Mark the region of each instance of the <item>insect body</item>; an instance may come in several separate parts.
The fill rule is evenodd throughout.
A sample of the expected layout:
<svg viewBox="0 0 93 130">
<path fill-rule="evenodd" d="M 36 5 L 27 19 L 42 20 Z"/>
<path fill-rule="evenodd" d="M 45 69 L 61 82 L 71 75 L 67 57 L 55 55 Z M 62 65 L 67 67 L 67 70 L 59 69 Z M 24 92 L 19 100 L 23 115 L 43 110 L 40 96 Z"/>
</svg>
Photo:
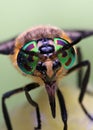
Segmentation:
<svg viewBox="0 0 93 130">
<path fill-rule="evenodd" d="M 5 54 L 10 54 L 12 59 L 13 63 L 17 69 L 25 75 L 27 75 L 35 77 L 40 77 L 43 82 L 44 82 L 45 86 L 49 99 L 50 106 L 52 114 L 52 115 L 55 119 L 56 110 L 55 112 L 55 103 L 56 105 L 55 98 L 55 93 L 57 93 L 58 98 L 60 106 L 61 114 L 62 119 L 64 124 L 64 130 L 67 130 L 67 112 L 64 99 L 62 94 L 57 85 L 57 81 L 60 75 L 65 76 L 77 69 L 79 69 L 83 67 L 87 68 L 84 79 L 82 82 L 80 79 L 80 75 L 82 75 L 81 71 L 79 71 L 79 86 L 81 89 L 79 100 L 81 106 L 86 115 L 93 121 L 93 117 L 88 113 L 86 109 L 82 103 L 83 99 L 86 89 L 90 73 L 90 65 L 89 61 L 81 61 L 79 57 L 78 64 L 74 66 L 74 62 L 76 58 L 76 51 L 74 47 L 73 46 L 79 42 L 81 40 L 86 37 L 93 35 L 93 31 L 73 31 L 75 30 L 70 31 L 66 31 L 67 35 L 60 29 L 55 27 L 49 26 L 39 26 L 37 27 L 31 28 L 31 29 L 15 38 L 0 45 L 0 53 Z M 2 108 L 4 116 L 4 117 L 7 127 L 8 130 L 12 130 L 12 126 L 11 123 L 5 102 L 6 99 L 16 93 L 24 91 L 27 99 L 30 103 L 31 104 L 36 108 L 37 120 L 38 125 L 34 128 L 37 129 L 41 129 L 41 120 L 39 108 L 38 104 L 34 101 L 33 100 L 29 94 L 29 91 L 38 87 L 39 87 L 39 83 L 34 82 L 25 86 L 8 92 L 3 95 L 2 100 Z"/>
</svg>

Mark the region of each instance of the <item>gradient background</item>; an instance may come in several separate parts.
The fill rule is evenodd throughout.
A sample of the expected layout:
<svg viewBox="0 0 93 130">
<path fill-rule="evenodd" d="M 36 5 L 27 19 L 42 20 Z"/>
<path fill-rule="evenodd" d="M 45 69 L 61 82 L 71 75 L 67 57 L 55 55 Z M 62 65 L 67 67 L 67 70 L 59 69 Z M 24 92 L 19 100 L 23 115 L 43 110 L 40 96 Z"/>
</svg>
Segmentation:
<svg viewBox="0 0 93 130">
<path fill-rule="evenodd" d="M 0 1 L 0 41 L 3 41 L 13 37 L 14 36 L 35 25 L 46 24 L 54 25 L 62 28 L 63 29 L 93 29 L 93 0 L 43 0 L 4 0 Z M 28 79 L 20 75 L 12 65 L 9 58 L 7 56 L 1 55 L 0 56 L 0 100 L 2 95 L 2 94 L 7 91 L 24 85 L 30 82 L 30 79 Z M 89 59 L 93 66 L 93 37 L 92 37 L 82 41 L 80 45 L 82 48 L 83 53 L 84 51 L 84 59 Z M 22 93 L 20 96 L 14 96 L 8 101 L 8 106 L 9 110 L 10 110 L 17 105 L 26 102 L 26 100 Z M 71 86 L 76 86 L 75 82 L 76 80 L 75 74 L 71 75 L 65 79 L 64 84 Z M 0 127 L 3 121 L 1 107 L 0 108 Z M 93 74 L 92 72 L 89 85 L 91 86 L 92 85 L 93 87 Z M 93 68 L 92 71 L 93 72 Z"/>
</svg>

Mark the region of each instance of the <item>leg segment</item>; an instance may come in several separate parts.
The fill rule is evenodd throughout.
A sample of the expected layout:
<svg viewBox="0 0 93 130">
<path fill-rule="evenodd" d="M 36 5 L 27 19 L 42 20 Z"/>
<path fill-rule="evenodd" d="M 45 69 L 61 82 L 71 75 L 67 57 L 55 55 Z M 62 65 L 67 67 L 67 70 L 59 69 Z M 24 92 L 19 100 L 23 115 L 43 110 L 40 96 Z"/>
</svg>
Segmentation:
<svg viewBox="0 0 93 130">
<path fill-rule="evenodd" d="M 60 106 L 61 111 L 61 115 L 64 125 L 64 130 L 67 130 L 67 113 L 64 99 L 62 94 L 60 90 L 58 88 L 57 90 L 57 94 Z"/>
<path fill-rule="evenodd" d="M 78 70 L 78 76 L 77 74 L 78 78 L 77 83 L 79 88 L 81 89 L 82 85 L 83 76 L 84 72 L 83 68 L 81 67 L 82 68 Z M 83 61 L 83 58 L 80 47 L 78 47 L 77 50 L 77 62 L 78 64 Z M 93 96 L 93 92 L 89 91 L 91 90 L 86 90 L 86 93 Z"/>
<path fill-rule="evenodd" d="M 10 119 L 9 115 L 5 101 L 6 101 L 6 99 L 14 95 L 15 94 L 19 93 L 24 91 L 24 87 L 23 87 L 13 90 L 10 91 L 5 93 L 2 98 L 2 109 L 5 121 L 6 125 L 8 130 L 13 130 Z M 40 85 L 36 83 L 32 83 L 27 85 L 26 84 L 25 89 L 27 86 L 28 91 L 29 91 L 38 87 Z"/>
<path fill-rule="evenodd" d="M 5 93 L 2 98 L 2 108 L 4 117 L 6 124 L 8 130 L 13 130 L 10 119 L 6 105 L 5 100 L 11 96 L 15 94 L 23 91 L 23 88 L 20 88 L 13 90 Z"/>
<path fill-rule="evenodd" d="M 40 112 L 38 104 L 34 101 L 33 100 L 28 92 L 33 88 L 31 87 L 35 88 L 38 87 L 38 84 L 36 83 L 32 84 L 30 84 L 30 85 L 25 87 L 24 89 L 26 97 L 28 101 L 31 105 L 35 107 L 36 111 L 37 121 L 38 124 L 36 128 L 35 126 L 35 130 L 41 129 L 41 121 Z"/>
<path fill-rule="evenodd" d="M 78 70 L 78 73 L 77 77 L 78 75 L 78 79 L 77 83 L 79 88 L 81 89 L 82 79 L 83 72 L 83 68 L 82 68 Z M 77 62 L 78 64 L 84 60 L 81 59 L 83 59 L 80 47 L 78 47 L 77 50 Z"/>
<path fill-rule="evenodd" d="M 79 98 L 79 102 L 82 108 L 85 113 L 89 118 L 91 120 L 93 120 L 93 118 L 88 112 L 84 106 L 82 102 L 87 88 L 88 80 L 89 82 L 90 72 L 90 62 L 88 61 L 83 61 L 81 62 L 70 69 L 68 70 L 67 74 L 68 74 L 76 70 L 81 68 L 82 67 L 86 66 L 87 67 L 84 78 L 83 78 L 81 86 L 81 90 Z"/>
</svg>

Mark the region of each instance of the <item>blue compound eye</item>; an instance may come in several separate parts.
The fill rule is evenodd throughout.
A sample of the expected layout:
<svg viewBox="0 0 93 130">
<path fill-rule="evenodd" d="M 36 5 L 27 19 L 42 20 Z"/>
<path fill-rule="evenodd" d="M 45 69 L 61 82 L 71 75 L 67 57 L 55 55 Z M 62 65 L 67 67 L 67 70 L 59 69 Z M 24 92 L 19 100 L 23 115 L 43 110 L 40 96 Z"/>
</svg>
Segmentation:
<svg viewBox="0 0 93 130">
<path fill-rule="evenodd" d="M 58 55 L 58 58 L 60 62 L 62 65 L 62 67 L 63 65 L 65 69 L 67 69 L 71 68 L 74 63 L 76 55 L 75 57 L 75 51 L 73 47 L 72 47 L 67 50 L 63 50 L 65 51 L 61 53 L 61 51 Z M 57 51 L 61 48 L 62 48 L 66 45 L 71 44 L 69 42 L 64 39 L 60 38 L 54 38 L 55 51 Z"/>
<path fill-rule="evenodd" d="M 38 52 L 38 49 L 36 45 L 37 45 L 36 41 L 32 41 L 27 43 L 21 48 L 21 49 L 18 54 L 17 59 L 17 63 L 19 67 L 24 73 L 29 74 L 33 74 L 33 73 L 36 68 L 37 63 L 38 61 L 38 57 L 33 54 L 24 53 L 26 52 L 24 51 L 30 52 L 34 51 L 32 52 Z"/>
</svg>

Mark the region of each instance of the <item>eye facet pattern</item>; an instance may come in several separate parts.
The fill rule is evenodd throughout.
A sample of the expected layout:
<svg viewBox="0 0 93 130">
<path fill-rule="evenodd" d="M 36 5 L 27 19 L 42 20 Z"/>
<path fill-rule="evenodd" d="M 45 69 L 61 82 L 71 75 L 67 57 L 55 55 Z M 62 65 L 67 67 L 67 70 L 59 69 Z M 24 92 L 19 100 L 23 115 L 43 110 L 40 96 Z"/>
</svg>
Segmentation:
<svg viewBox="0 0 93 130">
<path fill-rule="evenodd" d="M 76 55 L 75 57 L 75 51 L 73 47 L 69 48 L 68 50 L 64 50 L 63 52 L 58 54 L 58 58 L 61 63 L 64 67 L 66 69 L 67 69 L 71 68 L 74 63 Z M 55 50 L 56 51 L 57 51 L 61 48 L 62 48 L 67 45 L 70 44 L 69 42 L 64 39 L 58 38 L 54 38 Z"/>
<path fill-rule="evenodd" d="M 38 52 L 37 45 L 36 47 L 36 42 L 34 41 L 30 41 L 32 42 L 27 43 L 22 47 L 18 54 L 17 59 L 17 63 L 19 67 L 24 73 L 29 74 L 33 74 L 34 71 L 36 67 L 38 61 L 38 57 L 37 57 L 33 54 L 28 54 L 22 51 L 21 50 L 23 50 L 27 52 L 32 52 L 30 51 Z"/>
</svg>

